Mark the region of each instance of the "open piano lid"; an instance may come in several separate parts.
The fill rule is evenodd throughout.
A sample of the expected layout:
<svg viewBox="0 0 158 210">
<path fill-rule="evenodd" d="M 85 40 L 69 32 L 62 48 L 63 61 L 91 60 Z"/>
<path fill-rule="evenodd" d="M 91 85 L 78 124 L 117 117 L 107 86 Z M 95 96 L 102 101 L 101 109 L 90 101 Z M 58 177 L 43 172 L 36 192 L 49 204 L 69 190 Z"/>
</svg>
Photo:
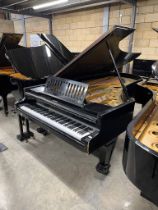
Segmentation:
<svg viewBox="0 0 158 210">
<path fill-rule="evenodd" d="M 7 48 L 7 50 L 10 49 L 14 49 L 19 47 L 19 45 L 18 45 L 21 40 L 22 36 L 23 36 L 22 34 L 8 33 L 3 33 L 2 37 L 0 39 L 0 67 L 10 66 L 10 63 L 5 56 L 6 50 Z"/>
<path fill-rule="evenodd" d="M 89 76 L 102 74 L 107 71 L 113 71 L 114 69 L 114 65 L 111 57 L 109 51 L 108 47 L 109 47 L 112 53 L 118 68 L 119 68 L 131 61 L 140 55 L 140 53 L 128 53 L 124 52 L 119 49 L 119 42 L 130 34 L 134 32 L 134 30 L 136 29 L 119 26 L 115 26 L 111 32 L 104 34 L 87 48 L 81 53 L 77 56 L 59 71 L 54 75 L 58 77 L 63 77 L 69 79 L 75 79 L 73 80 L 85 78 Z"/>
<path fill-rule="evenodd" d="M 8 50 L 6 54 L 10 62 L 17 72 L 19 72 L 27 77 L 29 77 L 33 79 L 41 79 L 46 77 L 49 75 L 54 75 L 57 71 L 63 67 L 63 65 L 60 61 L 50 50 L 47 46 L 43 45 L 42 46 L 26 48 L 26 47 L 21 48 L 17 49 Z"/>
<path fill-rule="evenodd" d="M 53 35 L 47 34 L 38 34 L 40 37 L 46 44 L 55 55 L 60 59 L 62 63 L 66 64 L 74 58 L 74 55 Z"/>
</svg>

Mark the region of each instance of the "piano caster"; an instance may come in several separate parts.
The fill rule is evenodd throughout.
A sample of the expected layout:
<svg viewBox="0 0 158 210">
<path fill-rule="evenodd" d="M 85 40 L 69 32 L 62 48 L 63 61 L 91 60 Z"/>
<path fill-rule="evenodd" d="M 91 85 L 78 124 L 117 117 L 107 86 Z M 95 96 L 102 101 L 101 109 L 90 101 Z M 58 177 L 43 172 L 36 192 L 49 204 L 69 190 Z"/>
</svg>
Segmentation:
<svg viewBox="0 0 158 210">
<path fill-rule="evenodd" d="M 98 163 L 96 167 L 97 172 L 98 172 L 104 175 L 108 175 L 110 166 L 112 166 L 110 164 L 106 164 Z"/>
<path fill-rule="evenodd" d="M 48 134 L 48 131 L 40 127 L 41 128 L 37 128 L 37 132 L 45 136 L 49 135 Z"/>
<path fill-rule="evenodd" d="M 110 164 L 111 159 L 115 146 L 117 138 L 114 139 L 107 144 L 103 146 L 94 152 L 94 155 L 98 157 L 99 158 L 99 162 L 96 167 L 96 170 L 100 173 L 104 175 L 106 175 L 110 172 L 109 171 L 111 165 Z"/>
</svg>

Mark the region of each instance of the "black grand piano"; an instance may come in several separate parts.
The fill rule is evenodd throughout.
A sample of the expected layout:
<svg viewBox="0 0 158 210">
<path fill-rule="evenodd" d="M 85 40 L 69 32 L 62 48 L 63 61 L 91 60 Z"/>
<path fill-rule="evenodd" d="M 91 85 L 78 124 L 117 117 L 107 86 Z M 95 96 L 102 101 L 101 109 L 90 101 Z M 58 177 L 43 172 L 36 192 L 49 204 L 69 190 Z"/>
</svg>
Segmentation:
<svg viewBox="0 0 158 210">
<path fill-rule="evenodd" d="M 55 35 L 51 34 L 38 34 L 39 36 L 45 43 L 49 48 L 56 56 L 57 57 L 59 58 L 62 63 L 66 64 L 70 61 L 77 55 L 80 53 L 75 53 L 70 51 L 63 43 L 59 41 Z"/>
<path fill-rule="evenodd" d="M 145 103 L 143 108 L 140 113 L 136 116 L 128 126 L 127 131 L 124 148 L 123 161 L 123 166 L 125 173 L 131 182 L 141 191 L 141 195 L 158 206 L 158 62 L 152 66 L 153 72 L 153 78 L 151 77 L 138 85 L 151 91 L 152 97 L 149 97 L 149 100 Z M 158 29 L 154 29 L 157 33 Z"/>
<path fill-rule="evenodd" d="M 40 34 L 41 39 L 43 40 L 45 44 L 41 46 L 28 48 L 24 47 L 20 49 L 18 49 L 8 50 L 6 54 L 8 59 L 17 73 L 13 75 L 11 75 L 12 81 L 14 83 L 18 85 L 20 94 L 22 98 L 24 95 L 24 88 L 27 87 L 34 85 L 45 83 L 46 79 L 49 75 L 53 75 L 73 58 L 77 54 L 71 52 L 53 35 Z"/>
<path fill-rule="evenodd" d="M 115 146 L 116 137 L 125 130 L 128 124 L 132 119 L 135 102 L 134 95 L 141 104 L 141 102 L 137 94 L 138 92 L 144 96 L 142 103 L 145 103 L 146 97 L 147 95 L 149 98 L 148 90 L 144 88 L 140 88 L 136 89 L 136 84 L 141 81 L 140 77 L 128 74 L 120 73 L 118 71 L 122 66 L 141 54 L 126 53 L 120 50 L 118 46 L 121 40 L 135 31 L 133 29 L 120 26 L 116 26 L 112 31 L 107 34 L 102 35 L 99 39 L 77 56 L 53 76 L 49 77 L 45 85 L 36 86 L 25 89 L 25 97 L 19 102 L 16 105 L 19 118 L 20 134 L 22 140 L 28 139 L 30 130 L 29 127 L 29 121 L 32 121 L 45 129 L 58 135 L 63 139 L 82 151 L 88 153 L 92 153 L 99 157 L 100 161 L 97 166 L 97 171 L 104 174 L 108 174 L 110 165 L 110 161 L 113 150 Z M 26 129 L 22 122 L 22 121 L 23 116 L 26 120 Z"/>
<path fill-rule="evenodd" d="M 11 49 L 20 48 L 19 43 L 22 37 L 22 34 L 6 33 L 4 33 L 1 38 L 0 41 L 0 96 L 2 97 L 4 106 L 4 111 L 6 115 L 8 114 L 7 95 L 11 92 L 17 88 L 17 86 L 12 84 L 10 81 L 10 75 L 15 73 L 14 69 L 12 68 L 10 63 L 5 56 L 7 50 Z"/>
</svg>

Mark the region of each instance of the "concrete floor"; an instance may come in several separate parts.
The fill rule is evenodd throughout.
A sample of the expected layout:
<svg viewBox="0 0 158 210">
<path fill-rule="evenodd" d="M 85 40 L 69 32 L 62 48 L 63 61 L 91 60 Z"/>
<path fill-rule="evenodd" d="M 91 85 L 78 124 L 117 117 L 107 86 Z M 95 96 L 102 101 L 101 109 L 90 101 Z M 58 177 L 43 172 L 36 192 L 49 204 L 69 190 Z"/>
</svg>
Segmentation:
<svg viewBox="0 0 158 210">
<path fill-rule="evenodd" d="M 115 151 L 114 152 L 111 164 L 111 172 L 108 176 L 104 176 L 96 172 L 95 167 L 98 161 L 95 157 L 91 155 L 89 156 L 79 151 L 75 148 L 53 135 L 45 137 L 35 133 L 35 139 L 31 139 L 28 143 L 22 143 L 16 140 L 16 135 L 18 132 L 18 123 L 16 115 L 10 113 L 7 119 L 4 115 L 1 110 L 0 115 L 0 142 L 5 144 L 10 149 L 0 154 L 0 210 L 156 210 L 158 208 L 143 198 L 139 195 L 140 191 L 134 187 L 124 174 L 122 167 L 122 154 L 124 139 L 124 134 L 119 136 Z"/>
</svg>

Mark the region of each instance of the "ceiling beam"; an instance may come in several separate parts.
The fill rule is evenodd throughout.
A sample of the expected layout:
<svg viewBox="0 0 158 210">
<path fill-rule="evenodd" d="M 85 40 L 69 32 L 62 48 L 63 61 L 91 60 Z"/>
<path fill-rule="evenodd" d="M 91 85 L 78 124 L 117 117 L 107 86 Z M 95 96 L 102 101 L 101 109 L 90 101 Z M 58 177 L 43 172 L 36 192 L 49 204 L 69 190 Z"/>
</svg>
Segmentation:
<svg viewBox="0 0 158 210">
<path fill-rule="evenodd" d="M 123 3 L 131 4 L 135 4 L 136 2 L 136 0 L 122 0 Z"/>
<path fill-rule="evenodd" d="M 43 13 L 48 14 L 59 13 L 71 11 L 83 9 L 87 9 L 87 8 L 103 6 L 112 4 L 113 3 L 120 3 L 120 0 L 109 0 L 107 1 L 103 0 L 97 1 L 99 0 L 90 0 L 79 2 L 79 1 L 75 3 L 74 4 L 74 0 L 73 0 L 69 3 L 68 3 L 61 7 L 59 6 L 54 7 L 50 8 L 51 7 L 47 8 L 46 8 L 42 10 L 39 10 Z"/>
<path fill-rule="evenodd" d="M 73 10 L 77 8 L 78 9 L 80 7 L 84 8 L 85 7 L 89 7 L 93 5 L 96 6 L 93 4 L 101 5 L 105 5 L 109 4 L 108 5 L 112 3 L 118 3 L 121 1 L 119 0 L 98 0 L 100 1 L 96 0 L 69 0 L 69 2 L 62 5 L 58 5 L 51 7 L 47 8 L 43 8 L 43 9 L 37 11 L 45 12 L 44 13 L 48 11 L 50 14 L 51 10 L 53 12 L 63 11 L 66 10 L 73 9 Z"/>
<path fill-rule="evenodd" d="M 47 14 L 46 15 L 42 13 L 35 13 L 31 11 L 26 11 L 28 12 L 23 11 L 23 12 L 18 11 L 7 8 L 1 8 L 0 6 L 0 9 L 6 12 L 13 13 L 14 14 L 18 14 L 30 16 L 40 17 L 48 19 L 52 18 L 51 17 L 51 15 Z"/>
<path fill-rule="evenodd" d="M 17 0 L 19 1 L 15 0 L 17 1 L 13 0 L 1 0 L 0 3 L 0 7 L 8 7 L 13 6 L 24 3 L 24 2 L 28 2 L 30 0 Z"/>
<path fill-rule="evenodd" d="M 48 1 L 42 0 L 0 0 L 0 9 L 2 9 L 8 12 L 11 12 L 17 14 L 29 15 L 33 16 L 37 16 L 47 18 L 49 18 L 51 14 L 53 14 L 71 11 L 77 10 L 90 8 L 95 7 L 104 6 L 112 4 L 123 3 L 134 4 L 136 0 L 91 0 L 69 0 L 67 3 L 46 8 L 43 8 L 39 10 L 33 10 L 33 6 L 47 2 L 51 2 L 53 0 L 46 0 Z"/>
<path fill-rule="evenodd" d="M 27 10 L 32 9 L 33 11 L 33 6 L 39 5 L 45 3 L 45 2 L 49 3 L 47 2 L 52 2 L 52 0 L 46 0 L 48 1 L 42 0 L 30 0 L 28 1 L 27 1 L 20 5 L 14 5 L 16 6 L 12 9 L 19 10 Z M 36 12 L 38 12 L 37 10 Z"/>
</svg>

